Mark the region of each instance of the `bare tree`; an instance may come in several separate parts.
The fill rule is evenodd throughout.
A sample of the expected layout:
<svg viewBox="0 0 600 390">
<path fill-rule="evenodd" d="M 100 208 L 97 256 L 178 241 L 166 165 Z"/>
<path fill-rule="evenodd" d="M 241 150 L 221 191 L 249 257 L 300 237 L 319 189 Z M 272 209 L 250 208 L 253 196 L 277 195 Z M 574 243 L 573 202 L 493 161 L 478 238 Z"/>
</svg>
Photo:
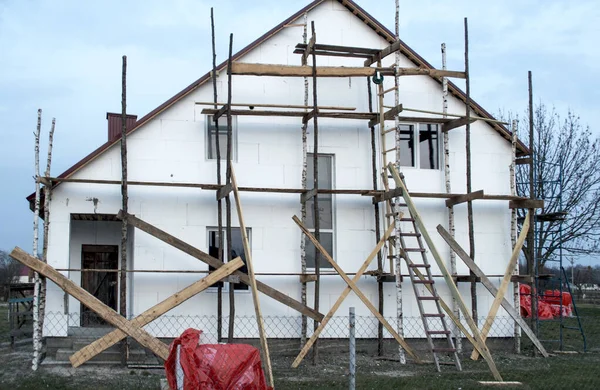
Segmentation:
<svg viewBox="0 0 600 390">
<path fill-rule="evenodd" d="M 581 124 L 579 116 L 569 110 L 565 118 L 561 118 L 554 108 L 549 109 L 541 102 L 534 110 L 534 136 L 535 158 L 534 163 L 535 185 L 535 198 L 545 200 L 544 208 L 538 211 L 536 226 L 538 231 L 536 238 L 536 255 L 540 271 L 547 264 L 552 267 L 552 260 L 556 260 L 562 246 L 562 255 L 575 256 L 597 254 L 600 250 L 597 240 L 600 233 L 600 138 L 592 134 L 589 127 Z M 529 165 L 518 165 L 516 174 L 517 180 L 517 195 L 529 197 Z M 528 140 L 528 126 L 519 126 L 521 139 Z M 528 263 L 530 261 L 527 244 L 522 250 Z M 519 210 L 519 217 L 524 218 L 526 210 Z"/>
<path fill-rule="evenodd" d="M 21 269 L 21 265 L 10 257 L 8 253 L 0 249 L 0 291 L 4 301 L 8 300 L 8 288 L 10 284 L 16 282 L 19 276 Z"/>
</svg>

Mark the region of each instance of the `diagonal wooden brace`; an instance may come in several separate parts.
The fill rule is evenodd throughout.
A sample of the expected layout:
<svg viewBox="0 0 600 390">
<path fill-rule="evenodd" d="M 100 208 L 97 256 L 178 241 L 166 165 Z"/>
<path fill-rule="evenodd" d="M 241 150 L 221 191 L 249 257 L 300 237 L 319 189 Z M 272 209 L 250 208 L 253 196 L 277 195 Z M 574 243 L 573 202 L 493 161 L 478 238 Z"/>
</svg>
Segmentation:
<svg viewBox="0 0 600 390">
<path fill-rule="evenodd" d="M 150 224 L 130 214 L 125 213 L 121 210 L 117 216 L 120 219 L 127 219 L 128 224 L 133 226 L 156 238 L 217 269 L 222 266 L 224 263 L 178 238 L 165 232 Z M 257 289 L 266 295 L 303 314 L 319 322 L 323 319 L 323 314 L 313 309 L 269 286 L 257 280 Z M 232 274 L 239 276 L 241 282 L 250 286 L 250 280 L 248 275 L 238 270 Z"/>
<path fill-rule="evenodd" d="M 440 225 L 438 225 L 437 229 L 441 236 L 471 270 L 476 276 L 480 277 L 482 283 L 494 297 L 498 295 L 498 290 L 485 274 L 444 228 Z M 501 303 L 502 306 L 505 310 L 519 325 L 524 332 L 544 357 L 548 357 L 549 355 L 541 343 L 530 328 L 508 301 L 504 298 Z"/>
<path fill-rule="evenodd" d="M 482 329 L 481 334 L 484 341 L 485 341 L 496 317 L 497 312 L 507 291 L 510 280 L 513 274 L 518 261 L 519 255 L 523 246 L 529 230 L 530 222 L 530 214 L 528 212 L 521 230 L 521 232 L 516 243 L 509 261 L 503 278 L 498 291 L 491 306 L 485 323 Z M 471 360 L 476 360 L 480 357 L 478 351 L 474 350 L 471 356 Z"/>
<path fill-rule="evenodd" d="M 382 324 L 413 359 L 418 363 L 422 362 L 418 355 L 414 351 L 386 320 L 383 317 L 355 284 L 360 278 L 372 260 L 379 251 L 393 230 L 394 226 L 390 225 L 384 236 L 351 281 L 348 277 L 311 233 L 306 228 L 298 218 L 299 217 L 293 216 L 294 221 L 344 280 L 348 285 L 327 314 L 324 320 L 320 324 L 294 361 L 291 367 L 295 368 L 299 365 L 310 349 L 324 328 L 351 290 L 354 291 L 361 300 L 378 319 Z"/>
<path fill-rule="evenodd" d="M 87 307 L 95 312 L 103 319 L 119 329 L 129 336 L 133 338 L 143 346 L 147 348 L 162 359 L 166 360 L 169 353 L 169 349 L 167 345 L 123 317 L 114 310 L 103 303 L 101 301 L 47 264 L 30 255 L 16 246 L 10 254 L 11 257 L 56 283 L 59 287 L 79 301 Z"/>
<path fill-rule="evenodd" d="M 243 266 L 243 262 L 239 256 L 237 258 L 227 263 L 215 271 L 145 311 L 130 322 L 137 327 L 142 327 L 201 292 L 228 275 Z M 74 367 L 78 367 L 126 337 L 126 334 L 122 331 L 117 329 L 97 340 L 71 355 L 69 359 Z"/>
</svg>

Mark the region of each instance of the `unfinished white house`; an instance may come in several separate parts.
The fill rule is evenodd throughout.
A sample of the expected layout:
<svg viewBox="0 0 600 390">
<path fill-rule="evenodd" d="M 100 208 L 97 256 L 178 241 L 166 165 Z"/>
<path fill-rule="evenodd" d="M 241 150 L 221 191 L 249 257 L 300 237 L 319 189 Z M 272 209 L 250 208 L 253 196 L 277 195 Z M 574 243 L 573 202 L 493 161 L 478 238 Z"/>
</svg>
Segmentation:
<svg viewBox="0 0 600 390">
<path fill-rule="evenodd" d="M 314 126 L 311 117 L 307 122 L 306 148 L 303 152 L 303 115 L 313 109 L 313 79 L 293 76 L 263 76 L 232 74 L 232 161 L 239 186 L 256 278 L 297 301 L 302 301 L 301 273 L 314 274 L 314 247 L 306 241 L 306 270 L 302 270 L 301 241 L 305 238 L 291 217 L 301 215 L 301 194 L 312 188 Z M 127 136 L 129 213 L 211 255 L 217 257 L 216 138 L 220 137 L 223 184 L 226 170 L 226 115 L 219 119 L 219 133 L 206 109 L 213 109 L 213 81 L 210 71 L 141 119 L 129 115 Z M 382 176 L 388 176 L 384 162 L 396 162 L 396 131 L 385 132 L 387 127 L 396 128 L 393 115 L 381 123 L 379 114 L 395 106 L 395 77 L 384 74 L 382 85 L 367 77 L 318 77 L 318 102 L 319 110 L 318 124 L 319 190 L 335 190 L 318 194 L 321 243 L 345 272 L 353 275 L 377 245 L 373 194 L 385 192 Z M 120 269 L 121 222 L 116 216 L 122 207 L 121 188 L 120 114 L 108 114 L 108 141 L 59 176 L 52 194 L 47 263 L 118 311 L 120 282 L 117 272 L 81 272 L 80 269 Z M 442 79 L 433 72 L 399 77 L 398 99 L 405 109 L 398 113 L 400 169 L 420 215 L 449 270 L 451 250 L 435 229 L 440 224 L 448 230 L 449 210 L 445 201 L 452 196 L 426 196 L 448 193 L 447 183 L 453 194 L 467 194 L 466 121 L 448 132 L 448 153 L 444 153 L 444 125 L 465 115 L 467 96 L 451 82 L 447 89 L 447 118 L 437 113 L 443 112 L 444 92 Z M 395 35 L 351 0 L 316 0 L 231 57 L 235 64 L 302 65 L 302 54 L 293 53 L 303 41 L 304 27 L 314 22 L 318 44 L 372 49 L 359 57 L 317 55 L 318 67 L 364 67 L 365 60 L 397 41 Z M 475 102 L 470 100 L 472 191 L 483 190 L 486 198 L 472 202 L 476 262 L 495 284 L 502 278 L 511 255 L 511 165 L 514 157 L 510 132 Z M 207 264 L 130 225 L 128 239 L 127 280 L 127 318 L 132 318 L 202 277 L 204 273 L 142 272 L 135 271 L 210 271 Z M 378 306 L 378 273 L 383 287 L 383 314 L 395 326 L 399 290 L 405 319 L 421 317 L 405 263 L 400 271 L 404 277 L 400 291 L 395 281 L 396 268 L 388 242 L 382 252 L 382 269 L 375 258 L 357 284 L 372 304 Z M 210 339 L 217 340 L 218 286 L 214 286 L 179 306 L 146 327 L 154 336 L 175 337 L 188 327 L 201 328 Z M 65 337 L 75 328 L 103 326 L 79 302 L 48 281 L 44 337 Z M 259 294 L 268 337 L 300 338 L 302 314 L 264 294 Z M 250 289 L 242 283 L 235 285 L 235 338 L 257 337 L 256 322 L 242 320 L 255 317 Z M 347 286 L 322 256 L 318 312 L 325 314 Z M 432 66 L 400 40 L 398 63 L 393 53 L 372 66 L 433 70 Z M 357 316 L 373 317 L 372 326 L 357 328 L 357 337 L 377 338 L 377 321 L 353 292 L 335 314 L 347 317 L 349 307 L 355 305 Z M 453 206 L 456 241 L 469 250 L 467 202 Z M 227 62 L 221 63 L 217 77 L 218 109 L 228 99 Z M 232 206 L 232 252 L 245 258 L 236 211 Z M 222 330 L 226 336 L 229 319 L 229 282 L 222 284 Z M 478 284 L 478 312 L 485 317 L 494 298 Z M 385 202 L 378 203 L 382 236 L 391 216 Z M 435 277 L 438 294 L 447 302 L 453 302 L 443 278 Z M 306 276 L 306 305 L 314 307 L 314 281 Z M 412 321 L 406 337 L 424 337 L 420 323 Z M 314 231 L 312 200 L 306 201 L 306 225 Z M 250 111 L 301 112 L 297 115 L 245 115 Z M 492 330 L 492 336 L 513 337 L 513 327 Z M 347 337 L 335 328 L 326 328 L 320 337 Z M 469 283 L 458 283 L 467 304 L 471 304 Z M 456 275 L 467 276 L 470 270 L 457 258 Z M 326 116 L 327 112 L 365 114 L 360 118 Z M 529 153 L 525 146 L 517 142 L 517 156 Z M 370 120 L 375 129 L 375 152 L 372 148 Z M 442 273 L 431 258 L 432 275 Z M 378 93 L 388 91 L 381 103 Z M 377 187 L 373 189 L 374 167 Z M 312 69 L 310 55 L 306 69 Z M 303 170 L 309 175 L 303 184 Z M 284 319 L 280 326 L 269 326 Z"/>
</svg>

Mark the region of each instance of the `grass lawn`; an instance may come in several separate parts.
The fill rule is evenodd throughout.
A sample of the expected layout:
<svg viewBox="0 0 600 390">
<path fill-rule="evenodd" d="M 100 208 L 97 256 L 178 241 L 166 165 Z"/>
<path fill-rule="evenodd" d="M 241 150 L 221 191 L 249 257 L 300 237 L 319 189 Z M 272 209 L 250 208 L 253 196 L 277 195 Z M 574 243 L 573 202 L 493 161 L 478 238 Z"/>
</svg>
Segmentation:
<svg viewBox="0 0 600 390">
<path fill-rule="evenodd" d="M 523 355 L 491 350 L 498 369 L 505 381 L 518 381 L 524 385 L 516 387 L 503 386 L 504 389 L 600 389 L 600 306 L 581 306 L 580 311 L 587 338 L 589 352 L 583 354 L 581 337 L 576 331 L 564 330 L 565 349 L 579 351 L 571 354 L 554 353 L 556 346 L 547 345 L 551 358 L 531 357 L 531 347 L 523 337 Z M 41 388 L 60 389 L 159 389 L 159 377 L 164 375 L 162 370 L 132 370 L 118 367 L 94 366 L 71 369 L 64 367 L 44 368 L 34 373 L 29 369 L 31 357 L 30 345 L 13 352 L 6 348 L 0 351 L 0 389 L 37 389 Z M 481 359 L 475 362 L 469 359 L 469 354 L 462 355 L 463 372 L 457 372 L 453 366 L 442 366 L 443 373 L 436 372 L 432 364 L 418 365 L 411 363 L 403 366 L 396 362 L 375 359 L 372 352 L 357 346 L 357 389 L 474 389 L 483 388 L 477 381 L 493 381 L 492 376 L 486 363 Z M 348 389 L 347 355 L 346 349 L 322 347 L 320 365 L 312 366 L 308 357 L 297 369 L 289 368 L 297 352 L 295 345 L 287 352 L 273 348 L 271 354 L 276 385 L 277 389 Z M 558 323 L 547 322 L 542 324 L 543 337 L 556 338 Z M 0 329 L 5 329 L 6 307 L 0 306 Z M 570 319 L 564 324 L 570 326 L 575 324 L 575 319 Z"/>
</svg>

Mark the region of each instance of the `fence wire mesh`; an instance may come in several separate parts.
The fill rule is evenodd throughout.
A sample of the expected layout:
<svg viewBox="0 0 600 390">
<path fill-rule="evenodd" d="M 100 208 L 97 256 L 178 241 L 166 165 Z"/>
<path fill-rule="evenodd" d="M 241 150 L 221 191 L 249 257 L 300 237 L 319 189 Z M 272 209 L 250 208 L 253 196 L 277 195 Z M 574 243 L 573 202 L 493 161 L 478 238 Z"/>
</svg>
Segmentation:
<svg viewBox="0 0 600 390">
<path fill-rule="evenodd" d="M 198 341 L 189 339 L 173 351 L 166 365 L 162 358 L 135 340 L 109 325 L 95 315 L 87 313 L 83 316 L 76 313 L 47 312 L 44 321 L 44 355 L 39 371 L 75 378 L 82 374 L 124 375 L 142 369 L 164 376 L 165 370 L 172 373 L 175 381 L 183 379 L 186 366 L 195 365 L 199 380 L 209 378 L 224 380 L 223 373 L 237 372 L 236 381 L 252 381 L 261 377 L 265 359 L 261 355 L 256 320 L 253 316 L 235 318 L 234 339 L 227 340 L 229 318 L 225 315 L 221 321 L 222 339 L 218 338 L 218 320 L 216 316 L 163 315 L 157 319 L 138 317 L 129 318 L 132 324 L 158 339 L 168 353 L 172 342 L 189 328 L 201 331 Z M 347 375 L 349 364 L 349 316 L 334 316 L 318 337 L 319 365 L 313 366 L 312 351 L 307 354 L 298 370 L 292 370 L 290 366 L 302 348 L 302 318 L 298 316 L 267 316 L 263 319 L 271 357 L 275 383 L 283 377 L 306 376 L 324 379 L 328 370 Z M 394 372 L 404 370 L 398 364 L 398 344 L 387 331 L 383 330 L 382 357 L 378 353 L 378 320 L 374 317 L 357 315 L 355 319 L 356 365 L 358 373 L 363 369 L 375 370 L 389 363 Z M 494 356 L 515 356 L 514 321 L 509 317 L 496 317 L 486 342 Z M 424 335 L 422 319 L 418 317 L 404 317 L 403 322 L 403 337 L 424 361 L 433 361 Z M 600 352 L 600 310 L 583 307 L 580 311 L 580 320 L 586 335 L 586 347 L 589 352 Z M 583 340 L 578 331 L 573 329 L 577 324 L 577 318 L 567 318 L 562 321 L 563 351 L 583 351 Z M 539 322 L 540 339 L 549 352 L 560 350 L 558 341 L 562 324 L 557 320 Z M 21 351 L 19 355 L 28 365 L 31 359 L 31 340 L 25 340 L 14 347 Z M 534 348 L 525 335 L 521 334 L 521 355 L 530 356 Z M 467 339 L 462 340 L 461 360 L 468 361 L 472 348 Z M 313 321 L 308 319 L 307 338 L 313 335 Z M 143 388 L 141 374 L 135 374 L 137 388 Z M 387 321 L 396 328 L 396 317 L 386 317 Z M 478 322 L 480 330 L 487 318 L 481 317 Z M 429 371 L 435 372 L 435 366 L 429 366 Z"/>
</svg>

